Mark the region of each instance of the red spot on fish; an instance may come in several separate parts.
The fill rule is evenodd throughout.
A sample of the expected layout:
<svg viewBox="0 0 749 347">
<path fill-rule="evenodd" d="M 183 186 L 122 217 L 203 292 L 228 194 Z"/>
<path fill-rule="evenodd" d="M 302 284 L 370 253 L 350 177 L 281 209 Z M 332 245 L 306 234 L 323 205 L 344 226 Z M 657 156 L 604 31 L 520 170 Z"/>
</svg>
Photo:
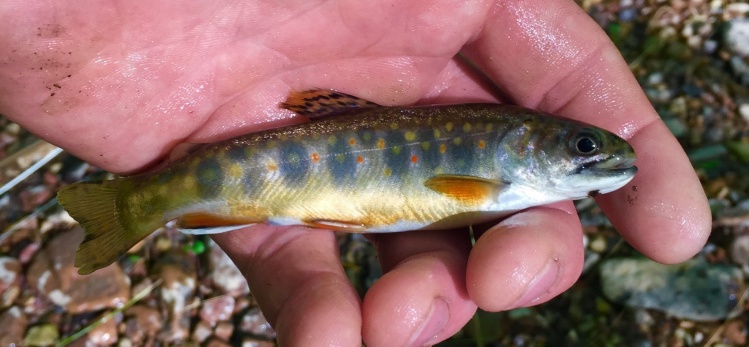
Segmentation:
<svg viewBox="0 0 749 347">
<path fill-rule="evenodd" d="M 314 163 L 318 163 L 320 159 L 320 157 L 318 153 L 317 152 L 313 152 L 311 155 L 312 162 Z"/>
<path fill-rule="evenodd" d="M 357 156 L 357 158 L 356 159 L 358 164 L 362 164 L 364 162 L 364 158 L 361 156 Z"/>
<path fill-rule="evenodd" d="M 377 145 L 378 149 L 384 149 L 385 147 L 385 143 L 384 139 L 378 139 Z"/>
<path fill-rule="evenodd" d="M 484 149 L 486 146 L 486 142 L 484 140 L 480 140 L 478 143 L 478 148 L 480 149 Z"/>
<path fill-rule="evenodd" d="M 416 155 L 412 155 L 410 159 L 411 162 L 415 164 L 416 163 L 418 163 L 418 157 Z"/>
</svg>

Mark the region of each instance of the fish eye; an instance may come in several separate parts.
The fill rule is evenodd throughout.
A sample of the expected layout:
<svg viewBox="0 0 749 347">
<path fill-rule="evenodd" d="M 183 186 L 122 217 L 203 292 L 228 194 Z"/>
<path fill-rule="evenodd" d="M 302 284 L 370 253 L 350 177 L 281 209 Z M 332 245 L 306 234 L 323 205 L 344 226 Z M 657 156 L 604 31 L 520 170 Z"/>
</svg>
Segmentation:
<svg viewBox="0 0 749 347">
<path fill-rule="evenodd" d="M 591 133 L 585 132 L 581 132 L 575 136 L 572 140 L 570 144 L 574 152 L 575 152 L 581 155 L 589 155 L 593 154 L 597 152 L 601 149 L 601 143 L 598 137 Z"/>
</svg>

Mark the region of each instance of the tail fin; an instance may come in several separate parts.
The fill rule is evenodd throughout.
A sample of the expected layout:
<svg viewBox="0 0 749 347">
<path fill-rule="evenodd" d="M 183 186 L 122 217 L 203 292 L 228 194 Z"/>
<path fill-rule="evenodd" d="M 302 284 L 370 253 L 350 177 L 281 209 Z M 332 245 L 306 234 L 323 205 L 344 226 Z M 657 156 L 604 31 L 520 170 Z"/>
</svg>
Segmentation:
<svg viewBox="0 0 749 347">
<path fill-rule="evenodd" d="M 155 230 L 153 229 L 133 227 L 130 223 L 125 224 L 120 216 L 121 210 L 117 200 L 118 192 L 122 185 L 128 179 L 118 179 L 114 180 L 76 183 L 65 187 L 58 192 L 58 201 L 71 216 L 82 225 L 85 231 L 85 239 L 78 248 L 74 263 L 80 274 L 88 274 L 113 263 L 137 243 Z"/>
</svg>

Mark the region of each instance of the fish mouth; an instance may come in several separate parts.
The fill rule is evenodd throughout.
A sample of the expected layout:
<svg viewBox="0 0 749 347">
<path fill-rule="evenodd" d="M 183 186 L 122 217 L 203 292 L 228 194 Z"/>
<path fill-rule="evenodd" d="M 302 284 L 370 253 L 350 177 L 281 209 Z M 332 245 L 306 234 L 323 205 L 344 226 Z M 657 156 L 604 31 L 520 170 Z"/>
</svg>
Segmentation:
<svg viewBox="0 0 749 347">
<path fill-rule="evenodd" d="M 604 158 L 583 164 L 576 169 L 574 173 L 579 174 L 586 173 L 601 177 L 608 177 L 621 176 L 630 177 L 635 175 L 638 169 L 634 164 L 636 158 L 616 156 L 611 156 L 613 157 Z"/>
</svg>

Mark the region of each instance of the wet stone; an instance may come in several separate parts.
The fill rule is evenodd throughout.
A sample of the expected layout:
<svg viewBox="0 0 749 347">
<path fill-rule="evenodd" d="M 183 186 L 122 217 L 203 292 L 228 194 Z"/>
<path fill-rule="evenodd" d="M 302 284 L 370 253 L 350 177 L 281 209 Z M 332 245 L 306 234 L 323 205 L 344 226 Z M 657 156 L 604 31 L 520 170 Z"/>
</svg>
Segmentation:
<svg viewBox="0 0 749 347">
<path fill-rule="evenodd" d="M 741 18 L 730 20 L 728 31 L 727 29 L 725 39 L 728 49 L 735 54 L 745 57 L 749 57 L 749 19 Z"/>
<path fill-rule="evenodd" d="M 232 296 L 226 295 L 220 296 L 205 300 L 202 305 L 200 312 L 201 319 L 206 322 L 213 328 L 220 321 L 225 321 L 230 319 L 234 310 L 236 301 Z"/>
<path fill-rule="evenodd" d="M 214 242 L 210 241 L 209 245 L 210 249 L 210 261 L 212 266 L 211 279 L 214 285 L 223 292 L 238 296 L 248 294 L 250 289 L 245 278 L 237 267 L 223 250 Z"/>
<path fill-rule="evenodd" d="M 730 248 L 731 252 L 731 256 L 734 262 L 740 265 L 745 269 L 749 269 L 749 235 L 742 235 L 735 238 L 732 243 Z"/>
<path fill-rule="evenodd" d="M 190 315 L 187 306 L 193 299 L 196 287 L 196 274 L 193 261 L 186 254 L 174 253 L 162 259 L 156 266 L 157 272 L 163 281 L 160 291 L 161 302 L 166 306 L 168 314 L 166 325 L 165 334 L 161 337 L 169 341 L 176 342 L 185 340 L 189 337 Z"/>
<path fill-rule="evenodd" d="M 208 339 L 212 334 L 212 327 L 208 323 L 204 321 L 199 321 L 196 325 L 192 333 L 192 340 L 196 342 L 202 343 Z"/>
<path fill-rule="evenodd" d="M 611 300 L 629 307 L 654 309 L 678 318 L 699 321 L 712 321 L 724 319 L 738 314 L 736 306 L 740 297 L 744 290 L 742 272 L 736 267 L 720 264 L 710 264 L 702 258 L 697 258 L 678 265 L 664 265 L 645 259 L 622 259 L 606 260 L 600 267 L 603 294 Z"/>
<path fill-rule="evenodd" d="M 214 330 L 214 335 L 219 338 L 225 341 L 229 341 L 232 335 L 234 328 L 233 324 L 229 323 L 231 322 L 223 321 L 225 322 L 219 322 L 216 326 Z"/>
<path fill-rule="evenodd" d="M 241 346 L 244 347 L 273 347 L 275 346 L 274 342 L 247 338 L 249 339 L 244 339 Z"/>
<path fill-rule="evenodd" d="M 104 308 L 120 306 L 130 298 L 130 281 L 117 263 L 111 265 L 88 275 L 79 275 L 73 264 L 76 250 L 83 237 L 83 230 L 79 226 L 55 237 L 35 255 L 27 272 L 28 282 L 55 304 L 64 308 L 71 314 L 100 310 Z"/>
<path fill-rule="evenodd" d="M 44 324 L 40 325 L 34 326 L 28 330 L 24 339 L 24 346 L 50 346 L 55 344 L 59 338 L 59 333 L 56 326 L 49 324 Z"/>
<path fill-rule="evenodd" d="M 257 336 L 263 336 L 271 339 L 276 337 L 276 333 L 271 326 L 262 313 L 259 308 L 255 307 L 248 310 L 242 318 L 239 329 L 244 332 Z"/>
<path fill-rule="evenodd" d="M 115 319 L 110 319 L 105 322 L 99 325 L 87 334 L 86 346 L 110 346 L 118 342 L 117 328 Z"/>
<path fill-rule="evenodd" d="M 163 326 L 163 322 L 158 310 L 144 305 L 134 305 L 125 311 L 126 320 L 125 327 L 125 334 L 134 345 L 146 345 L 146 341 L 153 340 L 156 335 L 160 332 Z"/>
<path fill-rule="evenodd" d="M 26 316 L 19 307 L 14 306 L 0 313 L 0 329 L 3 333 L 0 333 L 0 346 L 19 346 L 23 345 L 24 335 L 28 324 L 28 320 Z"/>
<path fill-rule="evenodd" d="M 0 309 L 1 309 L 11 306 L 20 293 L 20 275 L 22 268 L 21 263 L 17 260 L 11 257 L 0 257 Z"/>
</svg>

